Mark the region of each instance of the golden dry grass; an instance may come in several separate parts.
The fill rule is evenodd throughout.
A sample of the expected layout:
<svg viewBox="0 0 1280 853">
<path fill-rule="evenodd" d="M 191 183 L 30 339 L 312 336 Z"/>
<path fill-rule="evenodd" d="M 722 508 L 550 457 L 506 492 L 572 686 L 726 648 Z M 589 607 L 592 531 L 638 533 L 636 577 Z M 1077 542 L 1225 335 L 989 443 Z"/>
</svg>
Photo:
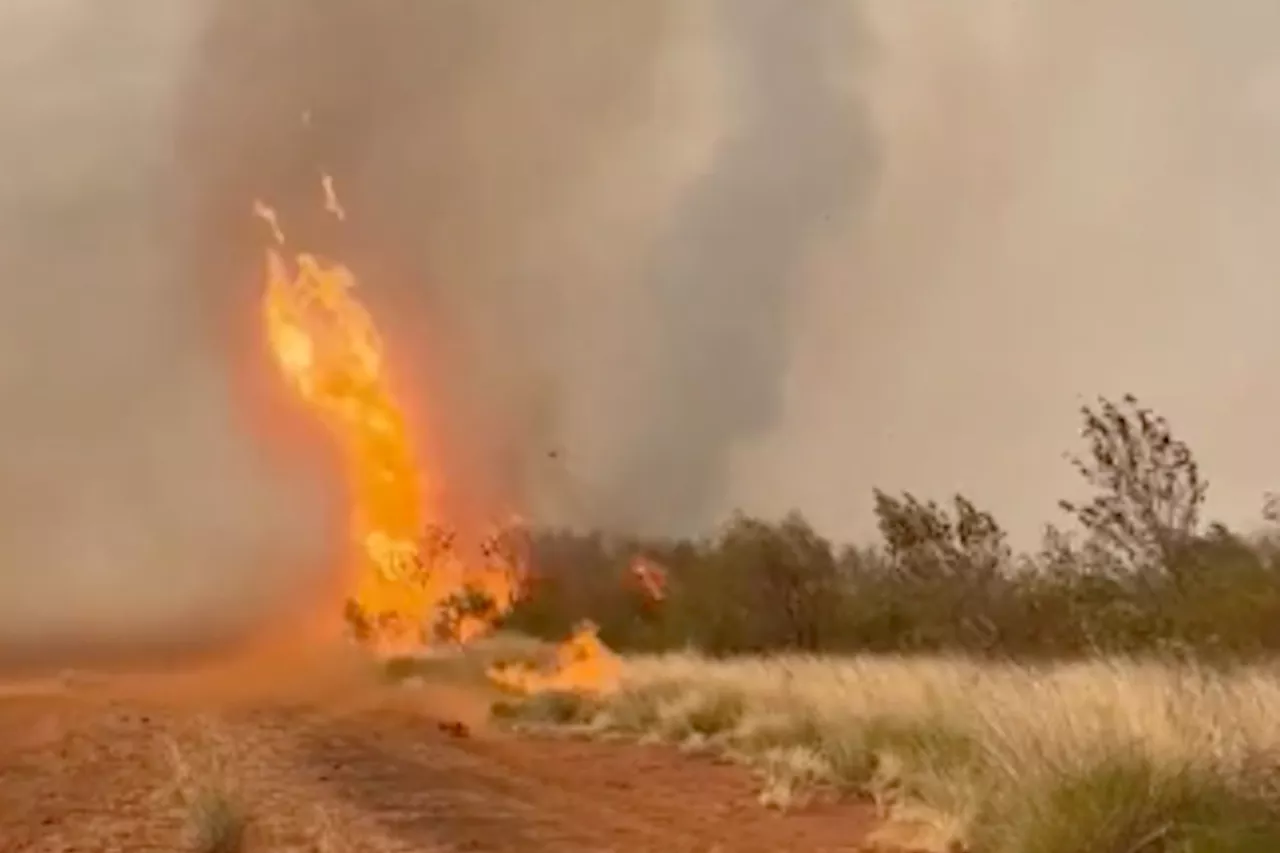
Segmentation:
<svg viewBox="0 0 1280 853">
<path fill-rule="evenodd" d="M 668 740 L 688 749 L 712 749 L 750 763 L 762 772 L 762 800 L 784 807 L 815 788 L 833 786 L 873 796 L 887 817 L 885 840 L 924 848 L 977 850 L 981 853 L 1146 853 L 1157 851 L 1248 853 L 1280 850 L 1280 670 L 1259 666 L 1219 671 L 1169 663 L 1111 660 L 1052 666 L 993 664 L 958 659 L 854 658 L 780 658 L 714 662 L 687 653 L 628 659 L 621 692 L 603 699 L 551 694 L 494 709 L 526 722 L 550 721 L 598 734 Z"/>
<path fill-rule="evenodd" d="M 247 799 L 237 778 L 234 741 L 210 725 L 205 725 L 194 748 L 182 745 L 174 738 L 167 743 L 173 778 L 168 792 L 184 810 L 189 847 L 195 853 L 240 853 L 245 847 L 250 818 Z"/>
</svg>

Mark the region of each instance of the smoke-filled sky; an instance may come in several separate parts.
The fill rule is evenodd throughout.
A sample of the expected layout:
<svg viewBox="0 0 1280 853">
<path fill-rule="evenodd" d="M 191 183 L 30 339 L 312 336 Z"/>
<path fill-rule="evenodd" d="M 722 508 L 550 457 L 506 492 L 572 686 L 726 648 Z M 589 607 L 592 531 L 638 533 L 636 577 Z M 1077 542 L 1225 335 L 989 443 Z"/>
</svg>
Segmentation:
<svg viewBox="0 0 1280 853">
<path fill-rule="evenodd" d="M 1199 453 L 1211 481 L 1210 510 L 1232 522 L 1251 523 L 1264 491 L 1278 484 L 1266 451 L 1280 430 L 1279 337 L 1271 332 L 1280 230 L 1280 7 L 1264 0 L 1057 0 L 911 4 L 888 0 L 550 0 L 521 4 L 489 0 L 299 0 L 195 2 L 12 0 L 0 8 L 0 270 L 0 402 L 3 406 L 0 637 L 144 623 L 157 630 L 229 601 L 265 601 L 302 566 L 323 564 L 341 535 L 340 502 L 317 440 L 288 405 L 255 338 L 262 228 L 248 215 L 255 196 L 278 206 L 291 241 L 346 260 L 386 329 L 394 364 L 450 508 L 462 516 L 512 507 L 544 520 L 655 530 L 701 530 L 735 507 L 771 514 L 798 506 L 824 531 L 843 539 L 869 534 L 871 486 L 942 496 L 963 489 L 1027 541 L 1071 488 L 1076 406 L 1091 395 L 1133 392 L 1165 413 Z M 350 218 L 340 228 L 321 213 L 320 173 L 333 174 Z"/>
</svg>

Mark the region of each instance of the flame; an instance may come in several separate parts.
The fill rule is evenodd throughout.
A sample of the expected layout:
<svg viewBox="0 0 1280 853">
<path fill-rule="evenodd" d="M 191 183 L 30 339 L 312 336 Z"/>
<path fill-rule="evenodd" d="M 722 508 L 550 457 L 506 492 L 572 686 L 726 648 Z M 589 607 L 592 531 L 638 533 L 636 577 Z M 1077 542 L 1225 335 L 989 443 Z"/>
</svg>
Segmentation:
<svg viewBox="0 0 1280 853">
<path fill-rule="evenodd" d="M 667 572 L 661 565 L 649 559 L 642 557 L 635 557 L 630 566 L 631 575 L 648 601 L 655 603 L 662 603 L 667 597 Z"/>
<path fill-rule="evenodd" d="M 620 658 L 599 639 L 597 626 L 588 620 L 579 625 L 570 638 L 556 647 L 554 661 L 545 668 L 526 662 L 496 664 L 488 669 L 487 674 L 491 681 L 501 688 L 515 693 L 528 694 L 550 691 L 571 691 L 591 693 L 604 693 L 616 690 L 620 681 L 622 665 Z"/>
<path fill-rule="evenodd" d="M 262 307 L 267 342 L 277 366 L 298 397 L 331 427 L 344 452 L 352 506 L 350 524 L 357 560 L 349 601 L 373 645 L 385 651 L 401 651 L 436 638 L 464 642 L 486 633 L 497 618 L 513 607 L 521 588 L 521 555 L 512 549 L 510 531 L 498 529 L 482 541 L 476 555 L 459 544 L 456 538 L 426 524 L 430 517 L 424 504 L 424 480 L 403 411 L 392 392 L 384 364 L 384 347 L 370 314 L 353 293 L 357 282 L 349 269 L 300 252 L 290 264 L 277 248 L 266 251 L 266 284 Z M 269 224 L 276 243 L 283 246 L 285 238 L 275 211 L 258 201 L 253 212 Z M 329 176 L 324 176 L 325 207 L 336 216 L 344 216 Z"/>
<path fill-rule="evenodd" d="M 578 625 L 570 637 L 555 648 L 553 659 L 545 666 L 526 661 L 497 663 L 487 669 L 487 677 L 498 687 L 510 692 L 526 695 L 549 691 L 571 691 L 587 693 L 608 693 L 616 690 L 621 682 L 622 660 L 599 638 L 597 625 L 587 620 Z M 667 571 L 663 566 L 648 558 L 638 556 L 630 562 L 629 574 L 647 603 L 654 606 L 662 605 L 667 596 Z"/>
<path fill-rule="evenodd" d="M 299 252 L 290 264 L 278 248 L 266 250 L 266 284 L 263 302 L 265 337 L 279 370 L 301 400 L 331 427 L 344 452 L 352 503 L 350 525 L 358 563 L 351 583 L 349 612 L 379 652 L 403 652 L 437 638 L 463 644 L 489 632 L 496 621 L 513 607 L 523 589 L 526 542 L 519 519 L 490 530 L 474 551 L 459 543 L 457 535 L 437 522 L 424 504 L 424 479 L 407 422 L 386 375 L 383 344 L 368 310 L 353 294 L 358 282 L 348 269 Z M 490 679 L 503 688 L 522 693 L 556 690 L 600 692 L 617 689 L 622 661 L 599 639 L 597 625 L 585 621 L 555 651 L 554 659 L 546 669 L 527 663 L 495 665 L 487 671 Z M 660 566 L 639 559 L 631 571 L 650 600 L 660 602 L 665 597 L 666 573 Z M 277 247 L 286 244 L 277 213 L 259 200 L 253 213 L 268 224 Z M 326 210 L 342 220 L 346 215 L 328 175 L 322 181 Z"/>
</svg>

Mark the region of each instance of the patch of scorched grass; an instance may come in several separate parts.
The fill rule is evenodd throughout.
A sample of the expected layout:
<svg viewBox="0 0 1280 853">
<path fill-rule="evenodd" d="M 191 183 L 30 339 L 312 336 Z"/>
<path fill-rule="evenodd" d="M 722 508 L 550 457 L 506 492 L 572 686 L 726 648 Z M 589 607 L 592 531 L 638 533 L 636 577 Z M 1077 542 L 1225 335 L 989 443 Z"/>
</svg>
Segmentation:
<svg viewBox="0 0 1280 853">
<path fill-rule="evenodd" d="M 506 704 L 501 711 L 517 721 L 567 726 L 602 734 L 620 734 L 728 754 L 756 768 L 762 776 L 761 801 L 785 807 L 821 785 L 871 796 L 885 815 L 885 840 L 938 849 L 968 849 L 984 853 L 1255 853 L 1280 849 L 1280 672 L 1263 666 L 1211 671 L 1188 664 L 1112 659 L 1060 665 L 1029 666 L 950 659 L 877 657 L 821 658 L 790 657 L 713 661 L 689 653 L 627 659 L 621 691 L 600 699 L 559 695 Z"/>
</svg>

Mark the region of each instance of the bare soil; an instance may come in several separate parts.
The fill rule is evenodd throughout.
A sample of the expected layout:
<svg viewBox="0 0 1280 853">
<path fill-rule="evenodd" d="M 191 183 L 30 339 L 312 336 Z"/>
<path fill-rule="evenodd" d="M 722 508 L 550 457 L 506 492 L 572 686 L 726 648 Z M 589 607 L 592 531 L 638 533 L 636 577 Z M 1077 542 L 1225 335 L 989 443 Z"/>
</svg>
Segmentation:
<svg viewBox="0 0 1280 853">
<path fill-rule="evenodd" d="M 196 770 L 219 764 L 218 784 L 230 787 L 250 817 L 247 851 L 342 853 L 362 851 L 434 851 L 680 853 L 857 851 L 874 820 L 866 804 L 819 802 L 783 814 L 758 805 L 755 780 L 743 769 L 657 747 L 516 736 L 487 725 L 487 698 L 464 687 L 379 685 L 355 668 L 276 662 L 271 665 L 143 676 L 67 675 L 0 684 L 0 849 L 6 853 L 191 850 L 186 821 L 190 811 L 175 790 L 175 753 Z"/>
</svg>

